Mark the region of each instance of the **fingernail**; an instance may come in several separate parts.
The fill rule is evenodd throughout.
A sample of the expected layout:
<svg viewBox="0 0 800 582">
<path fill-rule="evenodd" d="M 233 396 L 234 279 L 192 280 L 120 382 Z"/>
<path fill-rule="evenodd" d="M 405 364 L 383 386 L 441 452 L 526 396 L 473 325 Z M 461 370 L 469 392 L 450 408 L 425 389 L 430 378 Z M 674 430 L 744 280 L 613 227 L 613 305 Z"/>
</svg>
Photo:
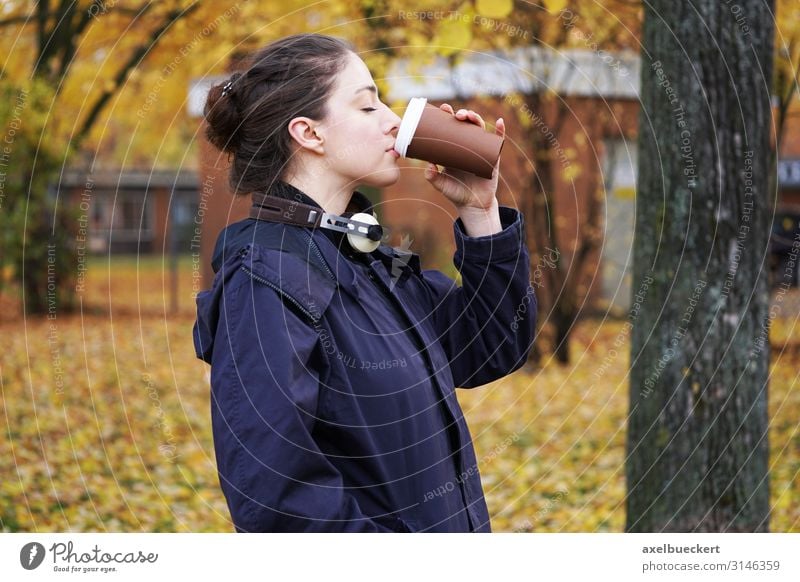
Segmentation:
<svg viewBox="0 0 800 582">
<path fill-rule="evenodd" d="M 457 113 L 457 114 L 466 113 L 466 110 L 464 109 L 459 109 Z"/>
</svg>

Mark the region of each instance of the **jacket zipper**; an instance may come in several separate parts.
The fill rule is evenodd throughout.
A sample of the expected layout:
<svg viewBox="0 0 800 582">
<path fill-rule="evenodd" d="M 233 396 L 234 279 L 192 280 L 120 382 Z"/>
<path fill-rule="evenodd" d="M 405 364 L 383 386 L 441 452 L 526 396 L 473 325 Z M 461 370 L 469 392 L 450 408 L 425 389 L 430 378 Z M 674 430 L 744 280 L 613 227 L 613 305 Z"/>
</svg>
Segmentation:
<svg viewBox="0 0 800 582">
<path fill-rule="evenodd" d="M 428 371 L 431 376 L 431 381 L 435 383 L 440 382 L 435 376 L 435 365 L 421 333 L 416 327 L 410 317 L 405 311 L 398 297 L 391 293 L 380 278 L 368 266 L 368 277 L 379 289 L 399 313 L 409 326 L 409 331 L 417 344 L 429 368 Z M 460 431 L 457 420 L 447 412 L 445 416 L 445 423 L 450 422 L 454 425 L 453 432 L 448 429 L 448 437 L 455 454 L 454 462 L 456 473 L 462 474 L 463 457 L 460 448 L 461 444 L 457 436 Z M 462 481 L 459 485 L 460 492 L 466 512 L 466 518 L 472 532 L 477 527 L 469 511 L 470 503 L 467 498 L 466 481 Z"/>
<path fill-rule="evenodd" d="M 294 298 L 283 290 L 278 286 L 263 278 L 256 274 L 245 266 L 242 264 L 241 269 L 249 275 L 253 279 L 267 286 L 275 291 L 283 298 L 290 302 L 314 324 L 319 323 L 319 318 L 316 317 Z"/>
<path fill-rule="evenodd" d="M 319 260 L 319 262 L 324 268 L 329 277 L 335 282 L 338 281 L 326 262 L 312 237 L 308 231 L 304 230 L 304 233 L 309 242 L 310 245 L 314 251 Z"/>
</svg>

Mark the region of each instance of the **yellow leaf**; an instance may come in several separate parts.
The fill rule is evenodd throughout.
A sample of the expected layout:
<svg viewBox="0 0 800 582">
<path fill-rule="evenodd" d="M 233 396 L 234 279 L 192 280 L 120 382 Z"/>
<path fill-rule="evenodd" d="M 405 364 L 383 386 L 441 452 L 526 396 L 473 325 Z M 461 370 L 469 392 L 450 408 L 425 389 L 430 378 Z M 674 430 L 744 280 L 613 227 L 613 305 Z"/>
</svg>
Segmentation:
<svg viewBox="0 0 800 582">
<path fill-rule="evenodd" d="M 470 27 L 470 21 L 466 21 L 462 19 L 451 19 L 443 22 L 439 25 L 437 33 L 433 43 L 442 54 L 449 54 L 468 47 L 472 38 Z"/>
<path fill-rule="evenodd" d="M 614 195 L 620 199 L 631 200 L 635 199 L 635 187 L 619 187 L 614 190 Z"/>
<path fill-rule="evenodd" d="M 475 6 L 477 13 L 483 16 L 493 18 L 503 18 L 509 15 L 513 9 L 513 0 L 476 0 Z"/>
<path fill-rule="evenodd" d="M 565 181 L 572 181 L 576 179 L 581 173 L 581 168 L 579 164 L 572 163 L 566 166 L 562 171 L 562 176 Z"/>
<path fill-rule="evenodd" d="M 563 10 L 567 7 L 567 0 L 544 0 L 545 7 L 550 14 L 555 14 Z"/>
</svg>

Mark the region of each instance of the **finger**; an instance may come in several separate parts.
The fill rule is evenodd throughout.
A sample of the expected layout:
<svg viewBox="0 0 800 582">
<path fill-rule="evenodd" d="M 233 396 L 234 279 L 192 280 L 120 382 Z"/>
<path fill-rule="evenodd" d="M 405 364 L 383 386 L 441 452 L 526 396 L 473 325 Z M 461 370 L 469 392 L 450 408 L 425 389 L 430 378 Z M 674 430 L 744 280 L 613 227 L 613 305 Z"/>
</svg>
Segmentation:
<svg viewBox="0 0 800 582">
<path fill-rule="evenodd" d="M 437 165 L 430 163 L 426 168 L 424 174 L 425 179 L 437 190 L 441 191 L 443 187 L 445 178 L 444 172 L 440 172 Z"/>
<path fill-rule="evenodd" d="M 461 109 L 456 113 L 456 117 L 460 120 L 465 120 L 469 121 L 478 125 L 483 129 L 485 129 L 485 123 L 479 114 L 478 114 L 472 110 Z"/>
<path fill-rule="evenodd" d="M 444 104 L 440 105 L 440 109 L 441 109 L 447 112 L 447 113 L 454 114 L 454 111 L 451 105 L 447 104 Z"/>
<path fill-rule="evenodd" d="M 470 120 L 478 125 L 483 129 L 485 129 L 485 122 L 479 114 L 471 110 L 468 113 L 470 117 L 469 118 Z"/>
<path fill-rule="evenodd" d="M 495 134 L 501 137 L 505 137 L 506 128 L 504 120 L 502 117 L 497 119 L 495 127 Z"/>
</svg>

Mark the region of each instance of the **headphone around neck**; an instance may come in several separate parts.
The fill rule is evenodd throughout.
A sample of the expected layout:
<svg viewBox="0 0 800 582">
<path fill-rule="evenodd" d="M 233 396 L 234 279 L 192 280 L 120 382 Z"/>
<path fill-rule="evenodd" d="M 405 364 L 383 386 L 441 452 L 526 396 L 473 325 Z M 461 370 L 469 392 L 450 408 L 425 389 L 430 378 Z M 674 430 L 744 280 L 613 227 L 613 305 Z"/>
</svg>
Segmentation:
<svg viewBox="0 0 800 582">
<path fill-rule="evenodd" d="M 355 213 L 349 217 L 337 215 L 325 212 L 320 208 L 296 201 L 256 192 L 252 194 L 253 204 L 250 211 L 250 218 L 265 221 L 282 223 L 297 226 L 314 228 L 318 227 L 345 233 L 350 246 L 358 252 L 369 253 L 377 249 L 381 242 L 388 240 L 389 234 L 388 228 L 381 226 L 374 214 L 363 212 Z"/>
</svg>

